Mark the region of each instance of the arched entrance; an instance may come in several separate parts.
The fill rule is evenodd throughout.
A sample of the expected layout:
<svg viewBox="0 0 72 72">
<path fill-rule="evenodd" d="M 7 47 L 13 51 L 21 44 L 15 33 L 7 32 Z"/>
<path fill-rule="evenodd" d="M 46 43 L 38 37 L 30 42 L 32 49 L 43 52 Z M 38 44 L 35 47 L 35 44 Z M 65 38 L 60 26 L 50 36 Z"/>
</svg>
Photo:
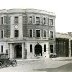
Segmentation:
<svg viewBox="0 0 72 72">
<path fill-rule="evenodd" d="M 16 45 L 15 48 L 15 58 L 22 58 L 22 46 L 20 45 Z"/>
<path fill-rule="evenodd" d="M 38 43 L 35 47 L 35 55 L 38 56 L 42 56 L 42 46 L 39 44 Z"/>
</svg>

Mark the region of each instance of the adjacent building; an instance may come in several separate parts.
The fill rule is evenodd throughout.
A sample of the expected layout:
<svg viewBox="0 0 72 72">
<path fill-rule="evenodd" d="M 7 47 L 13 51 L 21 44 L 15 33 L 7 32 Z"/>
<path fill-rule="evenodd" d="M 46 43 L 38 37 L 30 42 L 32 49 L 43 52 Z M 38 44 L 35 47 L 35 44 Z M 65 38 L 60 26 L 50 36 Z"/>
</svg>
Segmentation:
<svg viewBox="0 0 72 72">
<path fill-rule="evenodd" d="M 69 33 L 56 33 L 56 53 L 58 57 L 71 57 L 72 55 L 72 32 L 67 32 Z"/>
<path fill-rule="evenodd" d="M 55 17 L 56 17 L 54 13 L 45 11 L 44 10 L 30 9 L 10 9 L 8 10 L 0 10 L 0 53 L 7 53 L 10 58 L 19 58 L 26 59 L 27 57 L 27 59 L 31 58 L 29 59 L 40 57 L 45 57 L 49 58 L 50 54 L 56 54 L 55 41 Z"/>
</svg>

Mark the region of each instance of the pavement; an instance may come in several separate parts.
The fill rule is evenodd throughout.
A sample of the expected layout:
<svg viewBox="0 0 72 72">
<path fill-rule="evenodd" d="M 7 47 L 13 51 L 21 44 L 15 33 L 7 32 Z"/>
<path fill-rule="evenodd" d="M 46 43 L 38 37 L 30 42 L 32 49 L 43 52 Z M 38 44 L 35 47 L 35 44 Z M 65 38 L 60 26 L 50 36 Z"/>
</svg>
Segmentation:
<svg viewBox="0 0 72 72">
<path fill-rule="evenodd" d="M 48 72 L 46 71 L 40 71 L 37 69 L 42 69 L 51 68 L 49 69 L 54 68 L 58 68 L 62 66 L 67 64 L 72 63 L 72 58 L 64 57 L 65 58 L 59 57 L 58 58 L 54 58 L 42 59 L 28 59 L 20 60 L 22 59 L 17 59 L 17 63 L 18 63 L 16 67 L 12 67 L 12 66 L 4 68 L 2 68 L 1 67 L 0 72 Z"/>
</svg>

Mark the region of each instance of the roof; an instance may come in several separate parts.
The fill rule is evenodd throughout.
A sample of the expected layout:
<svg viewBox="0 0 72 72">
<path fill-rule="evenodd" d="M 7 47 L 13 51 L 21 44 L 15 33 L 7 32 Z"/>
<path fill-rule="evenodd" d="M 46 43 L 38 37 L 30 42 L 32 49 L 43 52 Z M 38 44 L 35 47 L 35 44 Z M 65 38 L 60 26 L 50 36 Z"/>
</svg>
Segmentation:
<svg viewBox="0 0 72 72">
<path fill-rule="evenodd" d="M 67 33 L 58 33 L 57 31 L 56 36 L 56 38 L 69 38 L 67 39 L 72 38 L 71 35 L 70 35 Z"/>
<path fill-rule="evenodd" d="M 2 9 L 1 11 L 0 9 L 0 13 L 19 13 L 17 12 L 21 13 L 25 13 L 27 12 L 38 13 L 47 14 L 55 16 L 55 13 L 51 12 L 48 12 L 44 10 L 34 9 Z"/>
</svg>

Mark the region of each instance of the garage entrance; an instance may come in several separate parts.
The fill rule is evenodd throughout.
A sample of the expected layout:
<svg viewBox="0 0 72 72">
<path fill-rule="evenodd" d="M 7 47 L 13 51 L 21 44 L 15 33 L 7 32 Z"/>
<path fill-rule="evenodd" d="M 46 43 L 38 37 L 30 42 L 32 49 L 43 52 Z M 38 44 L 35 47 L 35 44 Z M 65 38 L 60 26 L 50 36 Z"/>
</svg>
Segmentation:
<svg viewBox="0 0 72 72">
<path fill-rule="evenodd" d="M 38 43 L 35 47 L 35 55 L 38 56 L 42 56 L 42 46 L 39 44 Z"/>
</svg>

